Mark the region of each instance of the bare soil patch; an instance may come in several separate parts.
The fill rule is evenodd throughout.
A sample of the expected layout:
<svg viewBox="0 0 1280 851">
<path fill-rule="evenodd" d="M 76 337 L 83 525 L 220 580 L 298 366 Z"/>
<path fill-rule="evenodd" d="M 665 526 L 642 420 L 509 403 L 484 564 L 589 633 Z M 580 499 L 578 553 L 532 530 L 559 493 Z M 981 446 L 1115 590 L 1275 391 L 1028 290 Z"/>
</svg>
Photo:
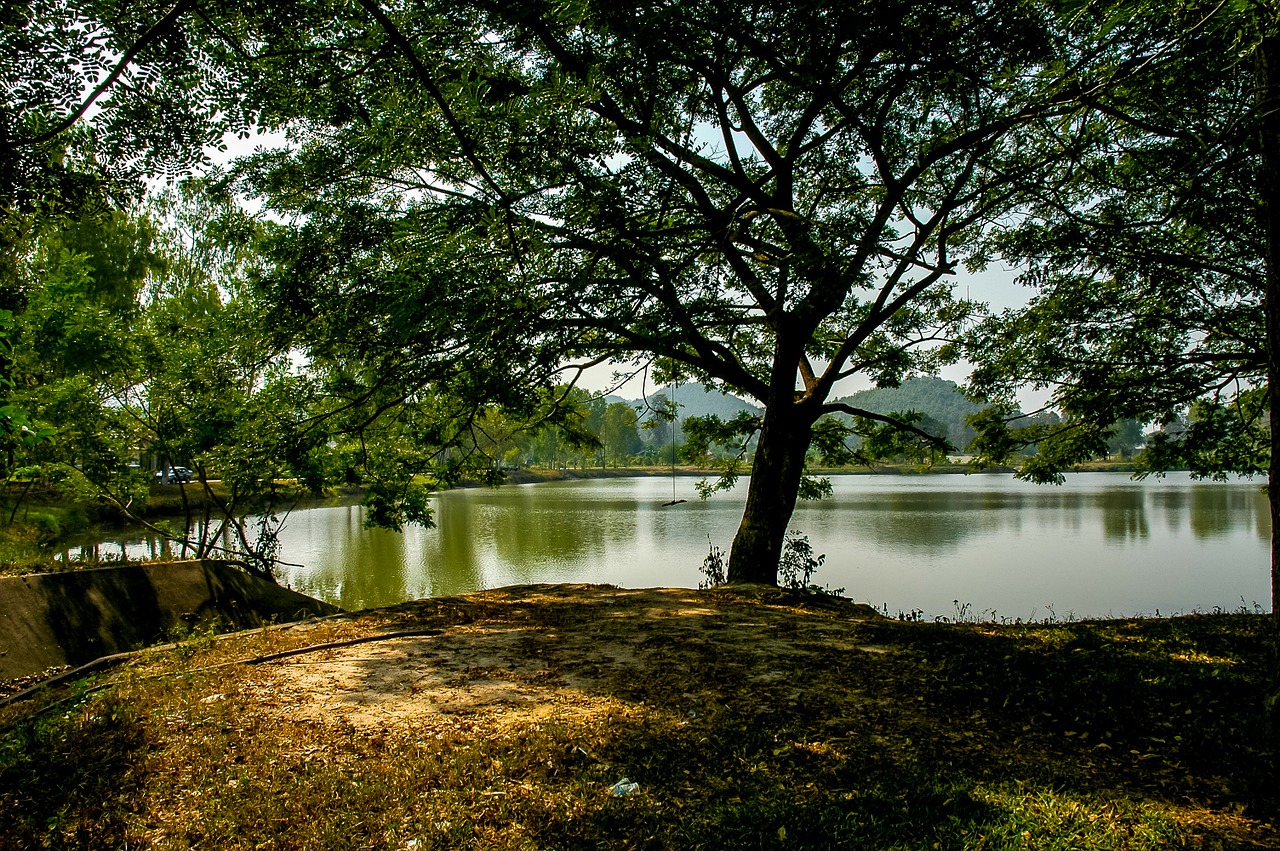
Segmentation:
<svg viewBox="0 0 1280 851">
<path fill-rule="evenodd" d="M 716 607 L 707 607 L 707 594 L 683 589 L 602 589 L 597 586 L 532 586 L 477 593 L 463 599 L 415 602 L 375 615 L 389 632 L 408 625 L 440 624 L 449 627 L 440 636 L 399 638 L 327 651 L 277 668 L 256 687 L 277 717 L 367 728 L 449 724 L 459 719 L 495 721 L 598 714 L 601 702 L 639 685 L 670 681 L 691 698 L 701 688 L 697 673 L 710 656 L 724 654 L 747 682 L 765 685 L 789 679 L 807 662 L 805 643 L 826 642 L 834 649 L 863 650 L 846 636 L 835 637 L 825 620 L 810 617 L 781 630 L 766 627 L 779 613 L 756 606 L 726 606 L 732 598 L 724 594 Z M 848 612 L 856 617 L 877 616 L 865 606 Z"/>
</svg>

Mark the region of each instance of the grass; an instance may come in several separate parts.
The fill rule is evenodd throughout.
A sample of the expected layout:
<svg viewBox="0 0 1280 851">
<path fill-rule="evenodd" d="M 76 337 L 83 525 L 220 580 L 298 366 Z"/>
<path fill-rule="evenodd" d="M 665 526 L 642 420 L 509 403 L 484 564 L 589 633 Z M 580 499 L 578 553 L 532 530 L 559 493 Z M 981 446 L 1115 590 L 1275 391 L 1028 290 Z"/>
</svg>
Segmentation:
<svg viewBox="0 0 1280 851">
<path fill-rule="evenodd" d="M 776 592 L 622 592 L 583 587 L 503 591 L 418 603 L 298 629 L 279 629 L 217 642 L 203 635 L 101 677 L 0 712 L 0 849 L 54 848 L 507 849 L 636 848 L 1115 849 L 1280 847 L 1273 757 L 1260 731 L 1265 619 L 1255 614 L 1029 625 L 906 623 L 872 616 L 863 608 Z M 402 644 L 390 641 L 253 666 L 235 661 L 294 647 L 416 627 L 439 627 L 445 634 Z M 379 695 L 314 689 L 291 675 L 335 676 L 341 664 L 356 665 L 366 688 L 389 657 L 405 661 Z M 405 715 L 426 701 L 498 687 L 496 699 Z M 615 798 L 608 789 L 624 776 L 641 784 L 636 794 Z"/>
</svg>

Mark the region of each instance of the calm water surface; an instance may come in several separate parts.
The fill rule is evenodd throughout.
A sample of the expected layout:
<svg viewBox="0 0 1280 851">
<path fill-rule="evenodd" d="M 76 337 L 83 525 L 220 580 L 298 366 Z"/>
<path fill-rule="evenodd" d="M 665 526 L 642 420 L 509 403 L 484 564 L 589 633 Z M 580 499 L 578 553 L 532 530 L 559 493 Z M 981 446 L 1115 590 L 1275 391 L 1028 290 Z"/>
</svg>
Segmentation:
<svg viewBox="0 0 1280 851">
<path fill-rule="evenodd" d="M 1063 487 L 1034 486 L 1003 475 L 835 476 L 833 499 L 801 504 L 792 521 L 827 558 L 814 580 L 895 612 L 920 609 L 928 616 L 956 614 L 955 601 L 1001 617 L 1092 616 L 1186 612 L 1269 602 L 1267 554 L 1270 529 L 1265 498 L 1258 482 L 1206 483 L 1181 479 L 1135 482 L 1123 474 L 1073 474 Z M 693 478 L 676 482 L 685 505 L 661 507 L 672 495 L 672 480 L 640 478 L 553 483 L 451 491 L 435 498 L 437 529 L 408 528 L 403 534 L 364 529 L 359 506 L 326 507 L 294 512 L 282 534 L 283 558 L 306 566 L 284 568 L 281 579 L 295 588 L 350 609 L 518 583 L 591 582 L 633 586 L 697 586 L 710 541 L 727 550 L 741 515 L 746 487 L 701 503 L 693 493 Z"/>
</svg>

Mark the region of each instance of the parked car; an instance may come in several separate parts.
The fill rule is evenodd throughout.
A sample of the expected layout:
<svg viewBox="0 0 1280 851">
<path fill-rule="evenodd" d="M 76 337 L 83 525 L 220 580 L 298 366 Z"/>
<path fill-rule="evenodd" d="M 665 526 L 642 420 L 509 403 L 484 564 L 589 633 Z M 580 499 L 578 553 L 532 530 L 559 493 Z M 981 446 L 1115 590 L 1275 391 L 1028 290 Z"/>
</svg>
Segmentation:
<svg viewBox="0 0 1280 851">
<path fill-rule="evenodd" d="M 156 484 L 163 484 L 186 483 L 193 481 L 194 477 L 193 471 L 188 468 L 180 466 L 175 466 L 170 468 L 167 478 L 163 470 L 156 471 L 154 478 Z"/>
</svg>

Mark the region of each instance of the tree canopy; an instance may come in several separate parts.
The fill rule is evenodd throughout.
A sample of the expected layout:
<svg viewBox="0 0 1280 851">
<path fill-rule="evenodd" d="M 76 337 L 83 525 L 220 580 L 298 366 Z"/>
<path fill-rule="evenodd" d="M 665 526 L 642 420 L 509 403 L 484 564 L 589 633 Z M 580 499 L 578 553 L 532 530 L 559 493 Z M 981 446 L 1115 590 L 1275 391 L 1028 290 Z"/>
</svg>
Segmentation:
<svg viewBox="0 0 1280 851">
<path fill-rule="evenodd" d="M 168 174 L 202 158 L 201 147 L 249 125 L 282 134 L 288 144 L 241 160 L 216 179 L 263 204 L 270 219 L 253 237 L 264 261 L 235 273 L 270 318 L 250 335 L 268 356 L 305 364 L 304 407 L 270 424 L 274 450 L 317 482 L 340 467 L 366 482 L 374 519 L 392 525 L 426 517 L 421 481 L 455 482 L 476 458 L 509 452 L 514 427 L 584 439 L 582 401 L 572 388 L 578 370 L 607 361 L 653 365 L 658 380 L 697 380 L 753 398 L 764 411 L 707 426 L 703 440 L 756 440 L 746 511 L 729 562 L 730 579 L 773 582 L 787 522 L 801 491 L 809 443 L 835 449 L 854 431 L 887 450 L 947 445 L 928 423 L 831 398 L 837 382 L 859 374 L 886 388 L 958 358 L 958 341 L 982 310 L 955 292 L 955 272 L 1004 254 L 1025 261 L 1042 293 L 1029 310 L 985 326 L 970 354 L 981 366 L 976 387 L 1002 403 L 1013 380 L 1038 379 L 1057 385 L 1068 427 L 1010 433 L 1006 408 L 978 422 L 989 459 L 1023 442 L 1049 447 L 1028 474 L 1049 478 L 1068 459 L 1105 449 L 1109 426 L 1252 379 L 1259 341 L 1237 321 L 1257 307 L 1244 273 L 1211 258 L 1215 241 L 1252 239 L 1243 183 L 1250 157 L 1222 142 L 1240 131 L 1239 73 L 1197 58 L 1236 49 L 1212 10 L 1190 1 L 1154 11 L 1136 3 L 958 2 L 677 4 L 309 2 L 140 6 L 112 15 L 96 2 L 18 6 L 2 127 L 11 186 L 31 188 L 69 162 L 101 181 L 148 166 Z M 616 411 L 609 442 L 635 444 Z M 150 351 L 217 361 L 176 344 Z M 1212 280 L 1168 258 L 1195 256 Z M 1163 113 L 1153 87 L 1177 93 Z M 325 445 L 328 461 L 305 460 Z"/>
<path fill-rule="evenodd" d="M 1280 503 L 1274 493 L 1280 469 L 1280 405 L 1276 404 L 1280 318 L 1280 269 L 1274 261 L 1280 238 L 1280 142 L 1277 19 L 1266 4 L 1194 3 L 1163 5 L 1123 2 L 1097 5 L 1096 12 L 1107 23 L 1139 20 L 1167 47 L 1084 101 L 1071 120 L 1045 126 L 1032 144 L 1058 149 L 1069 166 L 1022 190 L 1027 205 L 1017 224 L 993 236 L 996 249 L 1021 263 L 1034 294 L 1026 307 L 993 319 L 975 333 L 968 353 L 977 365 L 972 385 L 1004 406 L 982 417 L 977 445 L 988 459 L 1006 458 L 1015 447 L 1034 439 L 1041 450 L 1022 467 L 1023 476 L 1053 481 L 1063 468 L 1098 451 L 1116 436 L 1115 423 L 1134 419 L 1159 425 L 1138 461 L 1145 473 L 1188 468 L 1197 476 L 1267 475 L 1271 483 L 1273 517 L 1280 522 Z M 1052 390 L 1052 403 L 1066 415 L 1060 424 L 1023 426 L 1008 413 L 1011 389 L 1028 381 Z M 1280 548 L 1272 543 L 1273 610 L 1280 609 Z"/>
<path fill-rule="evenodd" d="M 928 442 L 935 438 L 912 423 L 828 400 L 836 381 L 860 373 L 887 387 L 956 357 L 951 342 L 975 310 L 950 283 L 960 263 L 984 261 L 973 249 L 982 231 L 1010 211 L 1013 184 L 1047 165 L 1028 156 L 1023 140 L 1031 125 L 1070 111 L 1102 52 L 1074 35 L 1043 4 L 1030 2 L 829 4 L 816 2 L 607 6 L 515 3 L 385 6 L 369 1 L 320 9 L 303 4 L 236 22 L 255 69 L 253 92 L 263 122 L 290 134 L 292 149 L 261 154 L 236 168 L 232 179 L 290 224 L 271 249 L 278 266 L 263 282 L 304 346 L 320 355 L 363 359 L 372 378 L 406 398 L 423 385 L 527 407 L 527 388 L 561 382 L 568 365 L 658 358 L 664 375 L 716 383 L 757 400 L 766 413 L 734 424 L 759 433 L 747 508 L 730 560 L 730 578 L 772 582 L 815 421 L 839 410 Z"/>
<path fill-rule="evenodd" d="M 990 235 L 997 251 L 1019 264 L 1032 293 L 1028 306 L 994 317 L 976 331 L 967 354 L 976 365 L 972 386 L 1006 404 L 1014 387 L 1028 383 L 1052 391 L 1052 402 L 1068 419 L 1024 472 L 1034 479 L 1052 479 L 1062 467 L 1096 452 L 1107 440 L 1107 426 L 1124 418 L 1168 424 L 1194 406 L 1191 428 L 1160 436 L 1146 457 L 1154 470 L 1186 465 L 1201 473 L 1265 472 L 1267 451 L 1260 427 L 1265 422 L 1268 348 L 1263 320 L 1264 238 L 1257 190 L 1259 177 L 1254 66 L 1246 60 L 1250 46 L 1221 10 L 1192 6 L 1145 10 L 1145 25 L 1162 34 L 1170 49 L 1092 96 L 1067 120 L 1041 126 L 1029 143 L 1059 151 L 1065 165 L 1022 189 L 1025 203 L 1016 225 Z M 985 446 L 996 450 L 1017 445 L 1016 431 L 1006 433 L 1000 420 L 986 419 Z M 1026 434 L 1044 439 L 1043 429 Z"/>
</svg>

